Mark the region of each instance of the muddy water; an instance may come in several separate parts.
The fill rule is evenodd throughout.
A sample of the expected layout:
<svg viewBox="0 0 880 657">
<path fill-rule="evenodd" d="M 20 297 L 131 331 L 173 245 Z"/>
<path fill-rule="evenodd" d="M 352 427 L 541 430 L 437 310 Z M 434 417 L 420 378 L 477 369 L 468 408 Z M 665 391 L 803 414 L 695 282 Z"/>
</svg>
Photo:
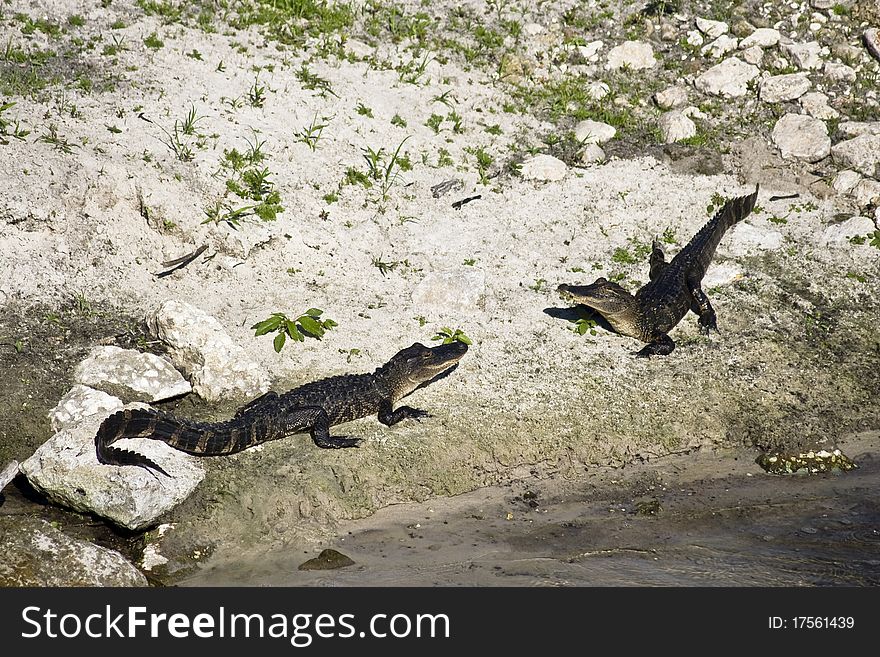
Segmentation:
<svg viewBox="0 0 880 657">
<path fill-rule="evenodd" d="M 581 585 L 723 585 L 727 586 L 878 585 L 880 576 L 880 432 L 855 435 L 839 442 L 841 449 L 859 464 L 859 469 L 847 473 L 783 476 L 766 475 L 754 462 L 754 451 L 701 451 L 619 469 L 593 469 L 581 480 L 520 481 L 510 486 L 485 489 L 461 496 L 387 508 L 370 518 L 342 525 L 336 539 L 317 546 L 293 547 L 281 552 L 242 555 L 234 560 L 208 564 L 180 585 L 286 585 L 334 586 L 481 585 L 558 586 Z M 355 560 L 355 565 L 328 571 L 298 571 L 298 565 L 330 546 Z"/>
</svg>

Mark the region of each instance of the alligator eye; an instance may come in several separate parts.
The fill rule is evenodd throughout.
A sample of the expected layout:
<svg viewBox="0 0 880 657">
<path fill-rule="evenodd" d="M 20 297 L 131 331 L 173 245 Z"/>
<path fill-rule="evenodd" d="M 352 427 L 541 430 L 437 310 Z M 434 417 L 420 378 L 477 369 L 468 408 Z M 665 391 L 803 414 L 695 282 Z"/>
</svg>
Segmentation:
<svg viewBox="0 0 880 657">
<path fill-rule="evenodd" d="M 421 354 L 421 359 L 423 360 L 427 360 L 431 358 L 432 354 L 431 350 L 427 350 Z"/>
<path fill-rule="evenodd" d="M 594 284 L 603 284 L 607 283 L 607 279 L 603 277 L 600 277 L 594 281 Z"/>
</svg>

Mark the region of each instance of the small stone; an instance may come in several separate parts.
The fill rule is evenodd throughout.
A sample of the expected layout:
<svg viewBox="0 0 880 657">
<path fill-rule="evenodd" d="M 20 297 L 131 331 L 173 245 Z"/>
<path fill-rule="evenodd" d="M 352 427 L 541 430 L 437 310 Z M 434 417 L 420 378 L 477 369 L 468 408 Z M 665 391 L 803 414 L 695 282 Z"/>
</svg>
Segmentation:
<svg viewBox="0 0 880 657">
<path fill-rule="evenodd" d="M 737 97 L 745 95 L 748 91 L 748 83 L 759 75 L 759 70 L 756 66 L 748 64 L 734 57 L 731 57 L 712 67 L 695 79 L 695 86 L 702 92 L 725 97 Z"/>
<path fill-rule="evenodd" d="M 582 143 L 605 143 L 614 137 L 616 133 L 616 129 L 612 126 L 608 124 L 587 119 L 580 122 L 574 127 L 575 138 Z"/>
<path fill-rule="evenodd" d="M 581 152 L 579 158 L 583 164 L 592 164 L 606 161 L 606 155 L 603 149 L 597 143 L 588 143 Z"/>
<path fill-rule="evenodd" d="M 781 48 L 795 63 L 802 70 L 810 70 L 822 68 L 823 63 L 821 56 L 821 46 L 817 41 L 805 43 L 795 43 L 781 44 Z"/>
<path fill-rule="evenodd" d="M 356 564 L 351 558 L 333 549 L 324 549 L 318 556 L 308 560 L 297 567 L 300 570 L 329 570 L 341 568 Z"/>
<path fill-rule="evenodd" d="M 357 58 L 366 59 L 372 56 L 374 51 L 374 48 L 363 42 L 356 39 L 348 38 L 344 43 L 344 48 Z"/>
<path fill-rule="evenodd" d="M 679 111 L 674 110 L 665 113 L 661 115 L 658 121 L 658 126 L 662 136 L 663 142 L 669 144 L 687 139 L 696 135 L 696 126 L 692 120 Z"/>
<path fill-rule="evenodd" d="M 874 229 L 874 223 L 872 219 L 862 216 L 855 216 L 841 223 L 826 227 L 822 234 L 821 243 L 824 246 L 843 246 L 847 247 L 851 244 L 850 239 L 854 237 L 861 236 L 872 233 Z"/>
<path fill-rule="evenodd" d="M 777 121 L 772 133 L 773 140 L 784 158 L 794 158 L 810 162 L 816 162 L 828 156 L 831 151 L 831 141 L 825 123 L 809 116 L 794 114 L 786 114 Z"/>
<path fill-rule="evenodd" d="M 738 39 L 726 35 L 721 35 L 715 40 L 701 48 L 701 54 L 705 56 L 709 56 L 715 59 L 719 59 L 728 53 L 735 51 L 738 46 Z"/>
<path fill-rule="evenodd" d="M 810 6 L 815 9 L 824 10 L 830 9 L 840 0 L 810 0 Z"/>
<path fill-rule="evenodd" d="M 657 62 L 654 56 L 652 47 L 648 43 L 637 41 L 626 41 L 610 50 L 606 66 L 609 70 L 615 70 L 625 67 L 633 70 L 648 69 L 653 68 Z"/>
<path fill-rule="evenodd" d="M 880 206 L 880 182 L 870 179 L 862 179 L 856 184 L 851 193 L 857 205 L 860 209 L 865 210 L 875 206 Z"/>
<path fill-rule="evenodd" d="M 744 274 L 741 267 L 732 263 L 718 263 L 710 266 L 706 274 L 702 280 L 702 286 L 707 289 L 728 285 L 742 278 Z"/>
<path fill-rule="evenodd" d="M 672 22 L 663 20 L 660 25 L 660 39 L 667 42 L 676 40 L 678 36 L 678 30 Z"/>
<path fill-rule="evenodd" d="M 871 56 L 878 61 L 880 61 L 880 29 L 872 27 L 865 30 L 863 34 L 863 43 Z"/>
<path fill-rule="evenodd" d="M 815 118 L 822 120 L 829 120 L 839 117 L 839 112 L 828 105 L 828 99 L 825 94 L 818 92 L 812 92 L 803 95 L 799 100 L 801 106 L 807 113 Z"/>
<path fill-rule="evenodd" d="M 166 360 L 154 354 L 111 346 L 100 346 L 93 349 L 88 356 L 74 370 L 74 380 L 81 384 L 119 396 L 130 401 L 160 401 L 188 393 L 192 390 L 190 383 Z"/>
<path fill-rule="evenodd" d="M 667 110 L 681 107 L 687 104 L 688 100 L 688 96 L 687 89 L 681 86 L 673 86 L 659 92 L 654 95 L 654 99 L 659 108 Z"/>
<path fill-rule="evenodd" d="M 771 47 L 777 45 L 781 37 L 779 31 L 771 28 L 759 28 L 743 39 L 739 45 L 739 49 L 748 49 L 757 46 L 764 48 Z"/>
<path fill-rule="evenodd" d="M 839 124 L 838 128 L 840 132 L 848 138 L 866 135 L 876 135 L 880 134 L 880 121 L 865 122 L 851 121 L 844 121 Z"/>
<path fill-rule="evenodd" d="M 686 43 L 693 47 L 700 47 L 704 44 L 705 40 L 702 34 L 698 31 L 694 30 L 695 31 L 689 31 L 686 36 Z"/>
<path fill-rule="evenodd" d="M 787 74 L 774 76 L 763 79 L 760 86 L 759 96 L 762 101 L 771 103 L 793 100 L 798 98 L 808 91 L 812 85 L 806 73 L 797 73 L 795 74 Z"/>
<path fill-rule="evenodd" d="M 855 82 L 857 76 L 855 70 L 851 67 L 842 63 L 826 62 L 824 68 L 825 75 L 830 79 L 836 82 Z"/>
<path fill-rule="evenodd" d="M 19 474 L 20 469 L 18 461 L 13 460 L 5 466 L 0 472 L 0 492 Z"/>
<path fill-rule="evenodd" d="M 535 36 L 545 31 L 544 26 L 536 23 L 528 23 L 523 27 L 523 31 L 529 36 Z"/>
<path fill-rule="evenodd" d="M 715 39 L 727 33 L 729 29 L 729 25 L 725 22 L 706 19 L 699 17 L 697 17 L 695 22 L 698 29 L 704 34 L 710 38 Z"/>
<path fill-rule="evenodd" d="M 846 169 L 838 172 L 833 179 L 832 184 L 833 189 L 839 193 L 846 194 L 854 189 L 861 179 L 861 176 L 858 172 Z"/>
<path fill-rule="evenodd" d="M 833 161 L 839 166 L 854 169 L 866 176 L 873 177 L 878 176 L 878 165 L 880 165 L 880 135 L 865 134 L 855 138 L 839 142 L 833 146 L 832 151 Z"/>
<path fill-rule="evenodd" d="M 742 51 L 742 57 L 745 62 L 759 67 L 763 60 L 764 52 L 760 46 L 753 46 Z"/>
<path fill-rule="evenodd" d="M 582 46 L 577 46 L 577 50 L 581 57 L 582 57 L 587 61 L 596 61 L 598 58 L 598 53 L 604 45 L 601 40 L 597 40 Z"/>
<path fill-rule="evenodd" d="M 524 160 L 520 169 L 520 173 L 523 179 L 527 180 L 550 181 L 558 181 L 565 177 L 567 169 L 567 165 L 562 161 L 552 156 L 545 154 L 540 154 Z"/>
<path fill-rule="evenodd" d="M 451 314 L 472 313 L 479 308 L 485 293 L 485 274 L 482 269 L 470 266 L 460 268 L 428 273 L 414 289 L 412 293 L 412 302 L 419 307 L 430 307 L 440 312 Z"/>
</svg>

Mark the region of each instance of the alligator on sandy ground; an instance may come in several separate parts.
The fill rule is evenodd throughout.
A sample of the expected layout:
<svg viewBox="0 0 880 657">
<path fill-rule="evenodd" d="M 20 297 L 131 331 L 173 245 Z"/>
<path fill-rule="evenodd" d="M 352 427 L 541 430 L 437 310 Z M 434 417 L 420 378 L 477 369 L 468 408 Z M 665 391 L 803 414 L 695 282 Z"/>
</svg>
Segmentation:
<svg viewBox="0 0 880 657">
<path fill-rule="evenodd" d="M 717 331 L 716 314 L 700 285 L 722 236 L 727 230 L 747 216 L 754 208 L 758 193 L 758 185 L 753 194 L 728 200 L 716 214 L 668 264 L 659 243 L 654 240 L 650 260 L 649 282 L 633 295 L 620 285 L 602 278 L 589 285 L 581 286 L 563 284 L 558 287 L 559 293 L 597 311 L 617 333 L 638 339 L 647 344 L 636 356 L 667 355 L 673 351 L 675 344 L 667 333 L 692 309 L 699 317 L 698 326 L 707 336 L 712 329 Z"/>
<path fill-rule="evenodd" d="M 163 441 L 174 448 L 199 456 L 229 455 L 267 441 L 279 439 L 294 433 L 309 432 L 315 444 L 322 448 L 354 448 L 361 442 L 359 438 L 329 435 L 331 426 L 375 414 L 383 425 L 390 426 L 404 419 L 430 417 L 427 412 L 407 406 L 393 407 L 397 401 L 452 369 L 468 350 L 467 345 L 458 341 L 429 348 L 417 343 L 401 351 L 372 373 L 335 376 L 309 383 L 280 395 L 271 391 L 243 406 L 231 420 L 215 423 L 203 423 L 179 418 L 155 409 L 127 409 L 114 413 L 101 424 L 95 439 L 98 461 L 110 465 L 131 465 L 151 468 L 168 476 L 162 468 L 144 455 L 110 446 L 121 438 L 149 438 Z"/>
</svg>

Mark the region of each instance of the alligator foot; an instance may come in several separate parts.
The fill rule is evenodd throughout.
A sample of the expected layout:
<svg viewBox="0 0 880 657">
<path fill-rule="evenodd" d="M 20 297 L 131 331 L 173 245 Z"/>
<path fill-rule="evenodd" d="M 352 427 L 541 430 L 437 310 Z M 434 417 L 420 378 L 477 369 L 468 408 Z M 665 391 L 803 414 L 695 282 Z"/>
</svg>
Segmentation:
<svg viewBox="0 0 880 657">
<path fill-rule="evenodd" d="M 698 320 L 698 326 L 700 333 L 707 337 L 710 335 L 710 331 L 714 330 L 716 332 L 720 334 L 720 332 L 717 327 L 717 322 L 715 314 L 713 310 L 710 315 L 709 313 L 700 316 Z"/>
<path fill-rule="evenodd" d="M 675 347 L 674 342 L 668 335 L 664 334 L 648 344 L 638 352 L 635 353 L 635 356 L 641 358 L 646 358 L 655 355 L 667 355 L 673 351 Z"/>
<path fill-rule="evenodd" d="M 426 411 L 406 406 L 401 406 L 393 411 L 390 401 L 381 406 L 378 414 L 378 418 L 381 423 L 387 426 L 391 426 L 405 419 L 412 419 L 419 420 L 423 418 L 433 417 Z"/>
<path fill-rule="evenodd" d="M 315 444 L 320 448 L 329 449 L 335 449 L 357 447 L 359 446 L 363 439 L 361 438 L 346 436 L 335 436 L 317 437 L 317 435 L 314 439 Z"/>
</svg>

